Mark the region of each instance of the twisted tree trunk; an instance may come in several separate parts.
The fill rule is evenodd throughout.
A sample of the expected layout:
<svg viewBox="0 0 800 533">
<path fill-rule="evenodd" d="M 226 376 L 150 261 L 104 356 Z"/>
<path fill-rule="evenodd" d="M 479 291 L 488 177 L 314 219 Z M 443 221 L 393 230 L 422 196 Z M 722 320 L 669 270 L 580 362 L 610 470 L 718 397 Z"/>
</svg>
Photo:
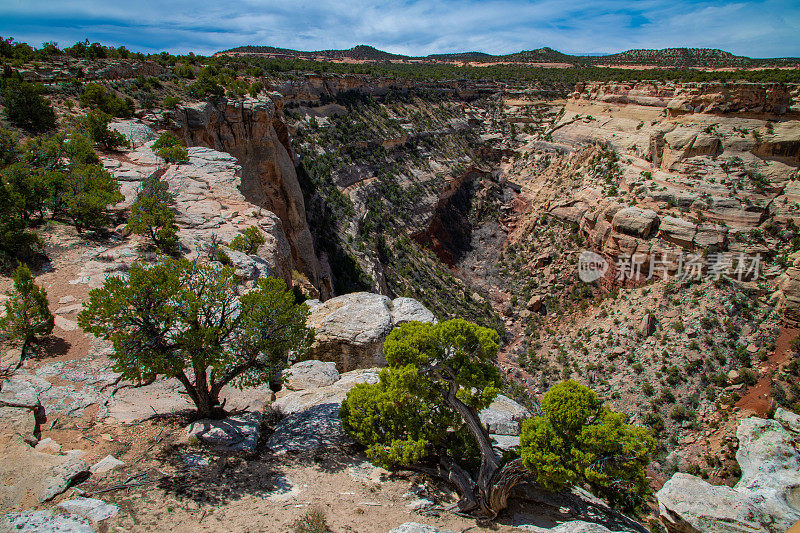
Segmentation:
<svg viewBox="0 0 800 533">
<path fill-rule="evenodd" d="M 464 512 L 477 512 L 492 519 L 501 511 L 506 508 L 511 491 L 525 476 L 527 472 L 520 459 L 516 459 L 502 466 L 494 451 L 488 432 L 481 422 L 477 411 L 457 398 L 458 385 L 453 376 L 444 377 L 449 386 L 444 398 L 444 403 L 460 415 L 475 439 L 481 453 L 481 465 L 477 477 L 474 481 L 468 472 L 449 459 L 444 460 L 442 465 L 447 471 L 447 478 L 456 488 L 462 498 L 458 503 L 459 509 Z"/>
</svg>

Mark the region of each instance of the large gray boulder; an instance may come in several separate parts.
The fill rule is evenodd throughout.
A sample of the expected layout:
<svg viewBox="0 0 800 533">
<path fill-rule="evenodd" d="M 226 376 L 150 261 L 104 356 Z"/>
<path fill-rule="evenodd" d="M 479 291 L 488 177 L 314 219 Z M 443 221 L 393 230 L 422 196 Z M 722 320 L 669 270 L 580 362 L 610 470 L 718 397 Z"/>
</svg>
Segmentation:
<svg viewBox="0 0 800 533">
<path fill-rule="evenodd" d="M 360 383 L 378 383 L 379 368 L 372 369 L 361 369 L 348 372 L 341 375 L 340 379 L 330 385 L 314 388 L 308 388 L 287 393 L 276 400 L 272 405 L 273 409 L 284 416 L 304 411 L 312 407 L 324 404 L 333 404 L 340 406 L 350 389 Z"/>
<path fill-rule="evenodd" d="M 481 422 L 485 425 L 490 433 L 499 435 L 518 436 L 520 433 L 520 422 L 532 414 L 524 407 L 513 400 L 503 395 L 498 395 L 489 407 L 481 411 L 479 414 Z"/>
<path fill-rule="evenodd" d="M 434 315 L 418 302 L 407 298 L 390 299 L 382 295 L 364 292 L 357 292 L 336 297 L 322 303 L 315 301 L 308 302 L 311 310 L 306 324 L 315 330 L 315 342 L 313 350 L 313 359 L 335 362 L 338 370 L 344 372 L 359 368 L 366 368 L 387 365 L 382 349 L 385 338 L 395 326 L 413 320 L 434 322 Z"/>
<path fill-rule="evenodd" d="M 800 510 L 797 503 L 797 488 L 800 484 L 800 456 L 797 439 L 776 421 L 752 417 L 741 421 L 737 431 L 739 446 L 736 457 L 742 471 L 742 477 L 734 487 L 714 486 L 697 477 L 682 473 L 675 474 L 656 495 L 662 520 L 670 532 L 681 533 L 785 532 L 800 519 Z"/>
<path fill-rule="evenodd" d="M 654 210 L 647 209 L 643 209 L 636 207 L 626 207 L 618 211 L 613 215 L 612 222 L 612 226 L 614 230 L 631 235 L 641 237 L 646 237 L 651 234 L 658 221 L 658 217 Z"/>
<path fill-rule="evenodd" d="M 389 531 L 389 533 L 450 533 L 450 530 L 442 530 L 432 526 L 415 522 L 407 522 Z"/>
<path fill-rule="evenodd" d="M 336 368 L 335 363 L 315 360 L 307 360 L 295 364 L 283 372 L 283 382 L 287 389 L 297 391 L 322 387 L 331 385 L 340 379 L 340 375 Z"/>
</svg>

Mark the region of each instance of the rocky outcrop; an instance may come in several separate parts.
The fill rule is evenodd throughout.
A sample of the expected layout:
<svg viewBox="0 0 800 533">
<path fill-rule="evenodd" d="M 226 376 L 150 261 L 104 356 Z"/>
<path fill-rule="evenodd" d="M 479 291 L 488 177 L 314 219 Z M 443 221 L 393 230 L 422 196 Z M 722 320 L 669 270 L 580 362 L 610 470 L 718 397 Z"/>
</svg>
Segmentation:
<svg viewBox="0 0 800 533">
<path fill-rule="evenodd" d="M 666 108 L 671 114 L 692 113 L 713 113 L 718 114 L 752 112 L 783 114 L 787 112 L 792 102 L 790 92 L 786 85 L 778 83 L 767 84 L 738 82 L 722 83 L 687 83 L 681 84 L 650 82 L 622 83 L 588 82 L 578 84 L 571 97 L 578 99 L 593 100 L 610 103 L 639 105 Z"/>
<path fill-rule="evenodd" d="M 385 296 L 366 292 L 358 292 L 335 297 L 323 303 L 316 301 L 307 302 L 310 308 L 307 325 L 315 330 L 315 341 L 312 351 L 312 357 L 319 360 L 335 362 L 338 370 L 344 372 L 359 368 L 385 366 L 386 362 L 382 350 L 383 342 L 390 331 L 397 325 L 413 320 L 427 322 L 435 322 L 433 314 L 423 306 L 414 300 L 406 298 L 391 299 Z"/>
<path fill-rule="evenodd" d="M 303 195 L 297 176 L 287 128 L 275 103 L 269 99 L 248 99 L 240 101 L 222 101 L 216 104 L 208 102 L 182 107 L 173 113 L 175 130 L 189 146 L 204 146 L 228 153 L 236 159 L 241 168 L 241 192 L 247 200 L 276 214 L 282 223 L 290 246 L 295 268 L 306 275 L 316 287 L 320 287 L 320 269 L 314 249 L 312 236 L 307 223 Z"/>
<path fill-rule="evenodd" d="M 780 293 L 780 304 L 783 310 L 784 316 L 791 321 L 796 322 L 800 322 L 800 252 L 796 252 L 789 257 L 790 265 L 778 281 L 778 285 Z"/>
<path fill-rule="evenodd" d="M 675 474 L 656 495 L 662 520 L 670 532 L 681 533 L 732 532 L 758 532 L 783 533 L 800 519 L 797 491 L 800 484 L 800 456 L 797 439 L 776 421 L 752 417 L 741 421 L 737 431 L 740 446 L 735 456 L 742 470 L 742 478 L 733 488 L 712 485 L 697 477 L 682 473 Z"/>
<path fill-rule="evenodd" d="M 253 282 L 263 276 L 275 276 L 291 284 L 294 263 L 284 224 L 277 215 L 248 201 L 241 192 L 242 168 L 237 159 L 228 154 L 204 147 L 188 147 L 189 164 L 169 165 L 165 170 L 156 166 L 157 158 L 151 149 L 152 141 L 127 154 L 130 162 L 123 162 L 113 159 L 104 159 L 104 165 L 121 181 L 127 204 L 133 203 L 140 183 L 146 177 L 159 172 L 175 197 L 174 208 L 181 244 L 192 253 L 200 253 L 214 238 L 227 245 L 243 230 L 251 226 L 259 227 L 266 241 L 253 256 L 234 251 L 226 252 L 243 280 Z M 107 271 L 109 265 L 97 262 L 101 272 Z"/>
</svg>

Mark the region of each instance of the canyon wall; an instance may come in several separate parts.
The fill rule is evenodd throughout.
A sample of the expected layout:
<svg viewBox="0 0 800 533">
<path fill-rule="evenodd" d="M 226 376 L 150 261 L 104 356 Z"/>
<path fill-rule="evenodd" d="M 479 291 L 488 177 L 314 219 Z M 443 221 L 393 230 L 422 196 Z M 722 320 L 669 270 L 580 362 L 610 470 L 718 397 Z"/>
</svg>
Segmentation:
<svg viewBox="0 0 800 533">
<path fill-rule="evenodd" d="M 278 106 L 271 99 L 247 99 L 235 102 L 200 103 L 182 107 L 172 114 L 174 131 L 190 146 L 204 146 L 228 153 L 237 158 L 242 168 L 241 190 L 247 200 L 276 214 L 281 220 L 290 245 L 294 268 L 307 276 L 314 286 L 321 287 L 319 263 L 315 253 L 312 236 L 307 223 L 303 196 L 295 168 L 295 159 L 288 138 L 287 129 Z"/>
</svg>

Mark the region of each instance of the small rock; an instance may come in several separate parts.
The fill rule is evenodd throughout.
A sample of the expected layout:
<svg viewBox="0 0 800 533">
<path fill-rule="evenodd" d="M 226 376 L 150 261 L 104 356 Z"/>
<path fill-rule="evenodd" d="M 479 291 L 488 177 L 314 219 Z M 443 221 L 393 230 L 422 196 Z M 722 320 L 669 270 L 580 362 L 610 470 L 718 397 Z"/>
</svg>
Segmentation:
<svg viewBox="0 0 800 533">
<path fill-rule="evenodd" d="M 435 504 L 432 501 L 424 498 L 419 498 L 407 504 L 406 503 L 406 507 L 414 511 L 423 510 L 431 507 Z"/>
<path fill-rule="evenodd" d="M 58 303 L 63 305 L 64 304 L 68 304 L 76 301 L 76 298 L 72 295 L 67 295 L 60 298 Z"/>
<path fill-rule="evenodd" d="M 112 470 L 125 465 L 123 461 L 116 459 L 113 455 L 109 455 L 94 465 L 89 469 L 92 474 L 100 474 L 105 473 Z"/>
<path fill-rule="evenodd" d="M 59 444 L 51 438 L 47 438 L 40 441 L 36 444 L 35 449 L 37 452 L 46 453 L 54 455 L 57 455 L 61 453 L 61 445 Z"/>
<path fill-rule="evenodd" d="M 449 530 L 441 530 L 432 526 L 427 525 L 414 522 L 407 522 L 389 531 L 389 533 L 449 533 Z"/>
<path fill-rule="evenodd" d="M 57 506 L 71 513 L 84 517 L 94 523 L 110 518 L 116 515 L 119 510 L 118 506 L 104 502 L 98 499 L 85 497 L 80 497 L 75 499 L 62 502 Z"/>
</svg>

